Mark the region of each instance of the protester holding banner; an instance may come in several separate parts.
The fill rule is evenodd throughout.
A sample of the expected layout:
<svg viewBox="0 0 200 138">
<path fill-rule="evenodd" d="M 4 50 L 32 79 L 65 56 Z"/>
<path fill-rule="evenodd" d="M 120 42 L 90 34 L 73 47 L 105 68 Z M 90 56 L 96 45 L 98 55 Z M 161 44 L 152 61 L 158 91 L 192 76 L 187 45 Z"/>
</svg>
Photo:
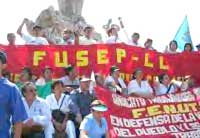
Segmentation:
<svg viewBox="0 0 200 138">
<path fill-rule="evenodd" d="M 68 29 L 64 29 L 62 36 L 63 34 L 63 36 L 61 40 L 62 41 L 58 43 L 61 45 L 73 45 L 74 43 L 73 36 L 73 32 L 72 31 Z"/>
<path fill-rule="evenodd" d="M 120 76 L 120 69 L 116 66 L 112 66 L 110 69 L 110 75 L 106 77 L 104 84 L 106 88 L 107 88 L 114 92 L 127 94 L 127 89 L 126 85 L 124 81 Z"/>
<path fill-rule="evenodd" d="M 192 52 L 193 51 L 193 47 L 191 43 L 186 43 L 184 47 L 184 52 Z"/>
<path fill-rule="evenodd" d="M 91 113 L 92 114 L 87 115 L 84 119 L 80 126 L 80 138 L 109 138 L 108 128 L 106 119 L 103 116 L 103 112 L 107 111 L 107 107 L 106 106 L 103 102 L 99 100 L 96 100 L 92 102 L 90 107 Z"/>
<path fill-rule="evenodd" d="M 84 36 L 80 37 L 79 42 L 80 45 L 87 45 L 96 44 L 97 43 L 96 40 L 93 39 L 93 34 L 94 28 L 93 27 L 88 25 L 88 27 L 87 25 L 84 29 Z"/>
<path fill-rule="evenodd" d="M 169 48 L 167 45 L 165 50 L 164 53 L 175 54 L 178 52 L 176 51 L 178 47 L 177 41 L 174 40 L 170 41 L 169 46 Z"/>
<path fill-rule="evenodd" d="M 144 48 L 148 49 L 149 50 L 156 50 L 152 47 L 153 41 L 153 40 L 148 38 L 145 42 L 144 44 Z"/>
<path fill-rule="evenodd" d="M 120 43 L 119 36 L 118 35 L 119 27 L 115 26 L 112 26 L 107 32 L 108 36 L 108 40 L 107 38 L 106 42 L 108 44 Z"/>
<path fill-rule="evenodd" d="M 8 33 L 7 36 L 8 45 L 10 46 L 14 46 L 15 45 L 16 37 L 14 33 Z"/>
<path fill-rule="evenodd" d="M 22 92 L 23 96 L 24 96 L 23 101 L 26 111 L 28 115 L 28 119 L 24 121 L 23 125 L 23 129 L 22 133 L 23 137 L 35 137 L 33 138 L 43 137 L 44 134 L 45 136 L 45 138 L 52 138 L 53 128 L 53 126 L 51 120 L 51 112 L 49 107 L 45 100 L 38 97 L 37 98 L 36 86 L 31 82 L 26 82 L 22 88 Z"/>
<path fill-rule="evenodd" d="M 175 84 L 171 82 L 170 78 L 169 78 L 168 74 L 164 73 L 162 75 L 161 73 L 158 77 L 159 82 L 155 82 L 155 91 L 157 96 L 159 95 L 163 95 L 171 93 L 175 93 L 177 90 L 177 88 Z"/>
<path fill-rule="evenodd" d="M 140 37 L 139 33 L 135 33 L 137 32 L 133 33 L 132 38 L 132 39 L 129 43 L 129 45 L 136 46 L 141 46 L 138 42 Z"/>
<path fill-rule="evenodd" d="M 128 94 L 131 95 L 138 96 L 146 98 L 152 98 L 153 96 L 153 90 L 150 85 L 146 80 L 143 80 L 143 71 L 140 69 L 136 69 L 133 74 L 133 80 L 129 82 L 128 87 Z"/>
<path fill-rule="evenodd" d="M 63 92 L 63 87 L 64 87 L 63 83 L 59 80 L 58 80 L 54 82 L 53 81 L 52 88 L 53 94 L 50 95 L 46 97 L 46 100 L 47 102 L 50 106 L 52 113 L 53 123 L 55 130 L 55 135 L 63 135 L 67 134 L 68 138 L 76 138 L 75 128 L 74 124 L 68 117 L 70 112 L 77 112 L 77 115 L 79 115 L 79 120 L 80 122 L 81 118 L 80 114 L 78 114 L 79 110 L 78 109 L 73 103 L 69 95 L 65 95 Z"/>
<path fill-rule="evenodd" d="M 33 36 L 31 35 L 27 35 L 23 33 L 22 34 L 22 30 L 25 23 L 26 25 L 28 21 L 29 20 L 25 18 L 19 27 L 18 26 L 17 34 L 21 36 L 22 38 L 26 43 L 26 44 L 37 45 L 47 45 L 49 44 L 47 40 L 45 40 L 47 39 L 41 36 L 43 36 L 42 27 L 36 24 L 33 26 L 32 31 Z"/>
<path fill-rule="evenodd" d="M 18 89 L 16 85 L 12 83 L 2 76 L 3 71 L 6 67 L 7 63 L 7 58 L 5 53 L 4 52 L 0 52 L 0 91 L 1 89 L 0 96 L 0 137 L 3 138 L 10 138 L 10 136 L 11 136 L 9 132 L 11 127 L 11 120 L 14 125 L 14 131 L 13 129 L 14 137 L 15 138 L 21 138 L 22 126 L 22 122 L 27 119 L 27 115 L 21 98 L 19 89 Z"/>
</svg>

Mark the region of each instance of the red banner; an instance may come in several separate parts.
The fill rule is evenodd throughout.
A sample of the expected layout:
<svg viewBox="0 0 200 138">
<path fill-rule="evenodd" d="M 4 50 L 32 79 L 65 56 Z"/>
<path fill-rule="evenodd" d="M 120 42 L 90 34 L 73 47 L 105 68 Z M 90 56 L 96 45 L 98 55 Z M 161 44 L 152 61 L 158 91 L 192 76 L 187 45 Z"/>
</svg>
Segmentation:
<svg viewBox="0 0 200 138">
<path fill-rule="evenodd" d="M 155 98 L 151 100 L 138 97 L 127 97 L 116 94 L 104 89 L 105 88 L 96 87 L 97 96 L 100 100 L 104 101 L 107 106 L 108 106 L 108 110 L 105 114 L 109 127 L 110 132 L 113 138 L 159 138 L 163 137 L 168 138 L 200 138 L 200 105 L 198 102 L 198 97 L 200 94 L 200 88 L 193 89 L 192 91 L 168 95 L 160 96 Z"/>
<path fill-rule="evenodd" d="M 199 71 L 200 67 L 200 55 L 198 52 L 175 54 L 164 54 L 153 51 L 150 51 L 143 48 L 135 47 L 122 44 L 107 45 L 99 44 L 101 45 L 77 46 L 19 46 L 15 47 L 11 46 L 0 46 L 0 49 L 4 49 L 7 53 L 8 57 L 8 68 L 10 72 L 15 73 L 20 73 L 22 67 L 27 66 L 33 69 L 34 74 L 39 75 L 41 71 L 44 66 L 49 66 L 53 68 L 55 76 L 60 77 L 63 73 L 63 67 L 65 67 L 69 64 L 73 64 L 79 68 L 80 74 L 84 74 L 89 75 L 92 71 L 107 74 L 111 65 L 117 65 L 121 70 L 121 75 L 126 81 L 130 81 L 131 75 L 135 68 L 142 68 L 148 79 L 153 79 L 155 75 L 166 72 L 171 76 L 177 77 L 181 77 L 187 75 L 193 75 L 198 82 L 200 82 L 200 75 Z"/>
</svg>

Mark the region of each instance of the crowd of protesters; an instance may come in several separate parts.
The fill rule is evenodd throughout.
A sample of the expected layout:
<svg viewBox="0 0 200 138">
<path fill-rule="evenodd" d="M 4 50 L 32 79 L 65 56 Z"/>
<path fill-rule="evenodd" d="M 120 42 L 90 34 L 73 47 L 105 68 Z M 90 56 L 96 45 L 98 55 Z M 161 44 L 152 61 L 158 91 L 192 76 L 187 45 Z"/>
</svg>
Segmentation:
<svg viewBox="0 0 200 138">
<path fill-rule="evenodd" d="M 45 29 L 41 26 L 36 24 L 33 26 L 31 34 L 26 34 L 22 31 L 28 21 L 29 20 L 25 18 L 17 30 L 17 34 L 23 39 L 25 44 L 36 45 L 62 45 L 66 46 L 79 45 L 84 45 L 97 44 L 101 43 L 108 44 L 123 43 L 127 44 L 131 46 L 136 46 L 145 48 L 151 50 L 155 50 L 156 52 L 156 48 L 153 47 L 153 41 L 151 38 L 147 38 L 144 44 L 139 43 L 140 38 L 140 34 L 136 32 L 135 31 L 129 39 L 128 37 L 126 42 L 122 41 L 119 36 L 119 31 L 121 31 L 119 26 L 114 24 L 109 27 L 109 28 L 105 29 L 105 31 L 107 35 L 105 42 L 101 41 L 103 40 L 98 40 L 94 37 L 94 33 L 95 29 L 93 26 L 89 25 L 85 26 L 86 27 L 81 30 L 83 32 L 81 33 L 80 34 L 80 30 L 75 32 L 72 30 L 68 29 L 64 29 L 62 33 L 62 37 L 58 38 L 57 37 L 55 42 L 50 36 L 46 35 Z M 175 54 L 173 53 L 178 53 L 178 45 L 176 41 L 172 40 L 163 52 L 166 53 Z M 8 33 L 7 35 L 8 45 L 17 45 L 15 42 L 16 38 L 15 33 Z M 194 51 L 194 46 L 190 43 L 185 43 L 183 52 L 184 51 L 189 52 Z M 200 50 L 200 45 L 196 45 L 197 50 Z"/>
<path fill-rule="evenodd" d="M 106 88 L 111 92 L 127 95 L 144 97 L 145 98 L 152 98 L 156 96 L 188 90 L 194 85 L 194 81 L 191 76 L 184 78 L 181 83 L 177 83 L 171 80 L 168 74 L 159 74 L 157 82 L 156 80 L 150 84 L 144 77 L 142 69 L 138 68 L 133 70 L 132 79 L 127 85 L 120 76 L 120 68 L 113 65 L 110 69 L 110 74 L 105 77 L 99 73 L 94 74 L 95 81 L 91 79 L 91 76 L 81 76 L 79 75 L 75 66 L 69 65 L 63 69 L 65 73 L 61 78 L 52 78 L 53 71 L 51 67 L 46 66 L 41 73 L 41 77 L 36 79 L 33 74 L 31 68 L 27 67 L 23 68 L 20 75 L 19 80 L 13 83 L 9 82 L 10 78 L 9 72 L 4 72 L 4 65 L 6 65 L 6 56 L 2 51 L 0 54 L 0 73 L 1 77 L 0 82 L 0 87 L 3 93 L 0 93 L 0 102 L 1 110 L 6 113 L 0 112 L 3 118 L 0 119 L 0 123 L 4 121 L 4 127 L 0 126 L 0 137 L 8 136 L 10 121 L 7 116 L 12 116 L 12 120 L 14 127 L 12 131 L 16 137 L 20 135 L 21 130 L 23 137 L 43 137 L 47 138 L 58 137 L 62 137 L 75 138 L 80 136 L 80 138 L 108 138 L 108 127 L 106 121 L 102 116 L 103 112 L 107 110 L 106 105 L 101 101 L 97 100 L 94 85 Z M 86 45 L 101 43 L 93 38 L 93 33 L 94 29 L 91 25 L 84 28 L 84 35 L 80 36 L 68 29 L 63 30 L 63 37 L 55 43 L 44 35 L 41 26 L 35 24 L 31 35 L 23 34 L 22 29 L 26 22 L 25 18 L 17 30 L 17 32 L 27 44 L 36 45 L 47 45 L 51 44 L 62 45 L 69 45 L 71 46 L 75 44 Z M 150 50 L 156 50 L 153 47 L 153 40 L 148 38 L 143 46 L 139 44 L 140 33 L 133 33 L 131 41 L 126 44 L 133 46 L 140 46 Z M 105 42 L 106 44 L 122 43 L 118 35 L 119 28 L 112 26 L 107 30 L 108 38 Z M 178 43 L 174 40 L 169 43 L 164 52 L 172 54 L 177 53 Z M 16 45 L 15 41 L 16 37 L 14 33 L 10 33 L 6 36 L 10 46 Z M 185 43 L 184 51 L 190 52 L 193 51 L 193 46 L 189 43 Z M 16 128 L 20 125 L 22 126 L 22 130 Z M 196 46 L 199 50 L 200 45 Z M 9 107 L 9 113 L 7 110 Z"/>
</svg>

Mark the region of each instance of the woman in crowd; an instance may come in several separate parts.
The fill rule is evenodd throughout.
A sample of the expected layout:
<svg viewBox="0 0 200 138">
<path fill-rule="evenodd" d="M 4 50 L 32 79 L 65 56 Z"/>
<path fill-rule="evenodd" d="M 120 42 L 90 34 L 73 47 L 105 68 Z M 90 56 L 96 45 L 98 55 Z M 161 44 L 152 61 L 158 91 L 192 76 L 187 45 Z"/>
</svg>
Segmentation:
<svg viewBox="0 0 200 138">
<path fill-rule="evenodd" d="M 178 52 L 176 51 L 178 47 L 177 41 L 173 40 L 171 41 L 170 41 L 169 45 L 169 49 L 167 45 L 167 48 L 166 46 L 165 53 L 173 54 L 176 54 Z"/>
<path fill-rule="evenodd" d="M 85 117 L 83 121 L 80 126 L 80 138 L 109 138 L 108 128 L 106 120 L 103 116 L 103 112 L 107 111 L 107 107 L 106 106 L 103 102 L 99 100 L 96 100 L 91 103 L 91 113 Z"/>
<path fill-rule="evenodd" d="M 184 47 L 184 52 L 192 52 L 193 51 L 193 47 L 191 43 L 186 43 Z"/>
<path fill-rule="evenodd" d="M 54 82 L 53 81 L 52 88 L 53 93 L 51 95 L 47 96 L 46 100 L 49 105 L 52 112 L 53 122 L 52 120 L 55 130 L 55 135 L 67 134 L 68 138 L 76 138 L 75 128 L 74 123 L 70 120 L 68 120 L 68 117 L 71 107 L 73 107 L 73 105 L 72 100 L 71 100 L 69 95 L 67 95 L 63 94 L 63 85 L 62 81 L 59 80 Z M 55 110 L 62 112 L 59 114 L 62 114 L 62 118 L 60 115 L 56 117 L 56 116 L 54 113 L 57 111 Z M 74 111 L 77 109 L 73 108 Z M 72 113 L 72 110 L 71 111 Z"/>
<path fill-rule="evenodd" d="M 122 93 L 126 94 L 127 88 L 125 83 L 121 77 L 120 76 L 120 69 L 116 66 L 112 66 L 110 69 L 110 75 L 106 77 L 104 84 L 106 88 L 110 89 L 110 90 L 118 93 Z"/>
<path fill-rule="evenodd" d="M 177 90 L 177 88 L 175 84 L 173 83 L 171 83 L 171 81 L 168 75 L 169 74 L 164 73 L 162 75 L 161 73 L 158 77 L 159 82 L 157 82 L 155 83 L 155 87 L 156 95 L 162 95 L 171 93 L 175 93 Z"/>
<path fill-rule="evenodd" d="M 144 44 L 144 48 L 148 49 L 149 50 L 155 50 L 152 45 L 153 44 L 153 40 L 148 38 L 145 42 Z"/>
<path fill-rule="evenodd" d="M 128 94 L 131 95 L 138 96 L 146 98 L 152 98 L 153 96 L 153 91 L 149 83 L 145 80 L 143 80 L 143 71 L 140 69 L 136 69 L 133 74 L 133 80 L 129 82 L 128 87 Z"/>
</svg>

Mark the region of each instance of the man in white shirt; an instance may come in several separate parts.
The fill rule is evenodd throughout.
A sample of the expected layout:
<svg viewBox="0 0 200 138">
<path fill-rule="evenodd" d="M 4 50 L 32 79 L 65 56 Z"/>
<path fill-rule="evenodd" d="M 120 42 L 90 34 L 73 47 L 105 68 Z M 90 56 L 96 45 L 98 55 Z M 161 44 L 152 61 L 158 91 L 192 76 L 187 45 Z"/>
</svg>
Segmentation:
<svg viewBox="0 0 200 138">
<path fill-rule="evenodd" d="M 119 31 L 116 27 L 114 27 L 110 28 L 107 32 L 108 36 L 108 39 L 106 41 L 107 44 L 111 44 L 120 43 L 120 42 L 118 34 L 118 30 Z"/>
<path fill-rule="evenodd" d="M 139 33 L 135 33 L 137 32 L 133 33 L 132 38 L 132 39 L 129 43 L 129 45 L 136 46 L 141 46 L 138 42 L 140 37 Z"/>
<path fill-rule="evenodd" d="M 84 36 L 80 37 L 79 42 L 80 45 L 87 45 L 96 44 L 97 43 L 96 40 L 93 39 L 93 34 L 94 28 L 91 26 L 86 26 L 84 29 Z"/>
<path fill-rule="evenodd" d="M 61 35 L 63 35 L 61 40 L 59 44 L 62 45 L 74 45 L 73 35 L 72 31 L 68 29 L 64 29 L 63 34 Z"/>
<path fill-rule="evenodd" d="M 47 45 L 49 44 L 46 38 L 42 37 L 43 36 L 42 27 L 38 25 L 34 25 L 32 30 L 32 34 L 34 35 L 27 35 L 23 33 L 22 34 L 22 30 L 25 23 L 26 25 L 28 21 L 29 20 L 25 18 L 19 27 L 17 31 L 17 34 L 20 35 L 25 42 L 26 44 L 35 45 Z"/>
<path fill-rule="evenodd" d="M 45 138 L 52 138 L 53 128 L 53 126 L 51 120 L 51 113 L 50 108 L 46 102 L 46 101 L 38 97 L 37 96 L 36 87 L 32 82 L 28 82 L 22 87 L 22 91 L 23 97 L 24 95 L 23 101 L 25 108 L 26 111 L 28 115 L 28 119 L 24 121 L 23 126 L 23 131 L 25 136 L 30 135 L 34 135 L 38 133 L 42 133 L 43 129 L 44 130 Z M 34 130 L 36 130 L 38 131 L 34 133 Z"/>
</svg>

